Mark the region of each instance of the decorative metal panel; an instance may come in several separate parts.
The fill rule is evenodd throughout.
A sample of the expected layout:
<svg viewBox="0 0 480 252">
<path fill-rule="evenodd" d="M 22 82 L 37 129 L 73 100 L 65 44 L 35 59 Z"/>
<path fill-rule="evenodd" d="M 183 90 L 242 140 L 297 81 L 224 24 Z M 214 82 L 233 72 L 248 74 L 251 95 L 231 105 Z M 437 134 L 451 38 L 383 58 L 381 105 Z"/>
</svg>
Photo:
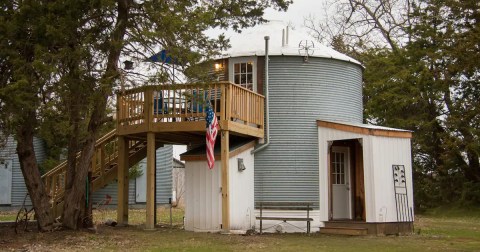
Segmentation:
<svg viewBox="0 0 480 252">
<path fill-rule="evenodd" d="M 362 100 L 362 71 L 359 65 L 338 60 L 310 57 L 308 63 L 303 62 L 303 57 L 287 56 L 271 56 L 269 67 L 270 127 L 270 145 L 264 150 L 255 154 L 255 201 L 293 201 L 314 202 L 318 208 L 319 195 L 318 132 L 316 120 L 342 121 L 347 122 L 361 123 L 363 115 Z"/>
</svg>

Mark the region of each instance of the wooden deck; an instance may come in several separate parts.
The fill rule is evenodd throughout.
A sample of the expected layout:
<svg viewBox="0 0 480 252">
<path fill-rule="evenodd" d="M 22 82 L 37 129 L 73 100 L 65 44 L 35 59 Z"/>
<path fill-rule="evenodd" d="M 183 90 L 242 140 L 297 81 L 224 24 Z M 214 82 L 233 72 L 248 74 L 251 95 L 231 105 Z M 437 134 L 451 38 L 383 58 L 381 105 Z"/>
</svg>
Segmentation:
<svg viewBox="0 0 480 252">
<path fill-rule="evenodd" d="M 154 217 L 155 201 L 154 195 L 155 181 L 155 150 L 165 144 L 205 144 L 206 125 L 205 121 L 207 105 L 211 105 L 219 121 L 221 135 L 220 139 L 221 149 L 222 191 L 222 228 L 228 231 L 230 227 L 229 179 L 229 141 L 231 135 L 254 139 L 264 137 L 264 97 L 251 91 L 228 82 L 207 84 L 187 84 L 148 86 L 129 90 L 117 95 L 117 128 L 96 141 L 95 151 L 91 161 L 90 171 L 92 176 L 90 183 L 92 191 L 96 191 L 117 178 L 118 189 L 117 222 L 121 225 L 128 224 L 128 169 L 142 159 L 147 158 L 147 176 L 146 229 L 155 229 Z M 45 174 L 42 178 L 51 199 L 53 216 L 60 216 L 63 208 L 63 200 L 65 189 L 67 162 L 65 161 Z M 79 152 L 76 159 L 80 158 Z"/>
<path fill-rule="evenodd" d="M 260 95 L 249 90 L 228 82 L 220 82 L 209 84 L 184 84 L 149 86 L 129 90 L 117 95 L 117 134 L 133 138 L 137 137 L 145 139 L 147 131 L 155 133 L 156 141 L 168 144 L 185 144 L 201 142 L 205 142 L 205 107 L 211 105 L 219 119 L 220 130 L 229 131 L 231 135 L 236 135 L 257 138 L 262 138 L 264 134 L 264 96 Z"/>
</svg>

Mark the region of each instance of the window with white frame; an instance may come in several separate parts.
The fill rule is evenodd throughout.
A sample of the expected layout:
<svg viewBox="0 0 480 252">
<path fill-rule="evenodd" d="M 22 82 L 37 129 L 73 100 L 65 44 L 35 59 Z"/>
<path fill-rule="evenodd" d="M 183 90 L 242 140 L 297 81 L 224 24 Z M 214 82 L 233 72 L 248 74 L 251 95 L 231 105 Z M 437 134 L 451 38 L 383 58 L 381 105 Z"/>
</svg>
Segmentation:
<svg viewBox="0 0 480 252">
<path fill-rule="evenodd" d="M 241 57 L 243 58 L 236 58 L 230 59 L 230 81 L 238 85 L 253 91 L 256 91 L 256 60 L 253 58 Z"/>
</svg>

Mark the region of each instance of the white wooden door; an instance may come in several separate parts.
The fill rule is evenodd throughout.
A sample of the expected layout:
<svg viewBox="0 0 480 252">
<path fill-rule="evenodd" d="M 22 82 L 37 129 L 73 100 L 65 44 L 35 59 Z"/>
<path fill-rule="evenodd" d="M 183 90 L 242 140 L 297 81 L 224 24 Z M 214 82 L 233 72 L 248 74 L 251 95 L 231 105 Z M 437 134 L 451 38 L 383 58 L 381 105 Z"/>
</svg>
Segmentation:
<svg viewBox="0 0 480 252">
<path fill-rule="evenodd" d="M 350 174 L 350 170 L 349 149 L 346 147 L 336 147 L 336 146 L 332 148 L 331 162 L 332 196 L 332 214 L 333 219 L 352 219 L 351 201 Z"/>
<path fill-rule="evenodd" d="M 136 203 L 146 203 L 146 162 L 142 162 L 139 164 L 142 172 L 142 175 L 136 178 Z"/>
<path fill-rule="evenodd" d="M 12 161 L 10 160 L 0 160 L 0 205 L 11 205 L 12 180 Z"/>
</svg>

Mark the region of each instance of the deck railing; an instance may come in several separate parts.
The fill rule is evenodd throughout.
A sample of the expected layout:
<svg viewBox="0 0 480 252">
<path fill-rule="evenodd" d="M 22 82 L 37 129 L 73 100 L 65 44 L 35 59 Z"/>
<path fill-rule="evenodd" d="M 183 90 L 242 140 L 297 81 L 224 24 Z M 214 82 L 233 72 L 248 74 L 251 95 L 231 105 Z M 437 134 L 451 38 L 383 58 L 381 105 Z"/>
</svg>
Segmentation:
<svg viewBox="0 0 480 252">
<path fill-rule="evenodd" d="M 239 122 L 254 127 L 263 129 L 264 125 L 264 96 L 258 94 L 242 87 L 228 82 L 218 82 L 220 83 L 202 84 L 179 84 L 169 85 L 147 86 L 128 90 L 117 95 L 117 120 L 118 126 L 125 127 L 143 125 L 147 123 L 153 124 L 163 122 L 179 122 L 204 120 L 206 115 L 205 112 L 206 106 L 211 106 L 220 120 L 227 120 Z"/>
</svg>

